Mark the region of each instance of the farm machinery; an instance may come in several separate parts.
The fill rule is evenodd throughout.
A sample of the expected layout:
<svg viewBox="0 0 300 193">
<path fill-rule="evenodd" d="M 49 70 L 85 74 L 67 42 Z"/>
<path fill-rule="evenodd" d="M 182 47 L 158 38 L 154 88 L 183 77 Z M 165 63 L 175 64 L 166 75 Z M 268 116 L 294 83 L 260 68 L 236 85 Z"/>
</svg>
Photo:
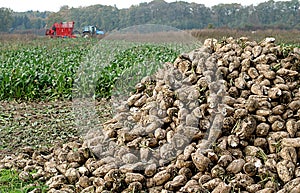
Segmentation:
<svg viewBox="0 0 300 193">
<path fill-rule="evenodd" d="M 92 25 L 84 27 L 82 33 L 76 30 L 74 30 L 74 26 L 75 22 L 73 21 L 71 22 L 63 22 L 57 23 L 59 22 L 54 23 L 50 29 L 46 29 L 45 35 L 51 37 L 51 38 L 55 37 L 66 38 L 74 38 L 82 36 L 83 37 L 93 37 L 98 36 L 103 37 L 104 33 L 105 32 L 96 28 L 98 27 Z"/>
<path fill-rule="evenodd" d="M 54 23 L 50 29 L 47 29 L 45 34 L 46 36 L 50 36 L 51 38 L 55 37 L 66 38 L 73 38 L 77 37 L 73 31 L 74 29 L 74 21 L 70 22 L 66 22 Z"/>
<path fill-rule="evenodd" d="M 104 35 L 104 31 L 97 29 L 97 27 L 95 26 L 89 25 L 91 26 L 84 26 L 82 34 L 83 37 L 92 37 L 96 35 Z"/>
</svg>

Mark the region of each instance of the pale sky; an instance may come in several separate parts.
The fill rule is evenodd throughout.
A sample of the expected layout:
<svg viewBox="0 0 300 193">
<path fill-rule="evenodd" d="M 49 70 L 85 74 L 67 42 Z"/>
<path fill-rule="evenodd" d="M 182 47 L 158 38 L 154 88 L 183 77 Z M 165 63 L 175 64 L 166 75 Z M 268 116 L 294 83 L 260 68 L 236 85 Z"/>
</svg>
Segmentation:
<svg viewBox="0 0 300 193">
<path fill-rule="evenodd" d="M 36 10 L 43 11 L 52 11 L 57 12 L 62 6 L 66 5 L 76 8 L 80 6 L 86 6 L 98 4 L 107 5 L 112 5 L 112 6 L 116 5 L 116 7 L 120 9 L 124 8 L 128 8 L 132 5 L 137 5 L 143 2 L 150 2 L 153 0 L 0 0 L 0 7 L 4 7 L 12 9 L 13 11 L 20 12 L 31 10 L 36 11 Z M 208 7 L 222 3 L 240 3 L 243 5 L 252 5 L 250 4 L 256 5 L 260 3 L 268 1 L 269 0 L 184 0 L 187 2 L 194 2 L 199 4 L 203 4 Z M 167 2 L 174 2 L 177 0 L 164 0 Z"/>
</svg>

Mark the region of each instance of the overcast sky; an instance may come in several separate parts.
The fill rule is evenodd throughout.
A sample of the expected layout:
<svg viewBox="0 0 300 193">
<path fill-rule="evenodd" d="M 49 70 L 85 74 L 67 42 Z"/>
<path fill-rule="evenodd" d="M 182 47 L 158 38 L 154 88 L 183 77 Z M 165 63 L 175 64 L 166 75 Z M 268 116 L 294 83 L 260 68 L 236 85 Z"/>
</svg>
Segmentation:
<svg viewBox="0 0 300 193">
<path fill-rule="evenodd" d="M 64 5 L 69 5 L 67 6 L 76 8 L 80 6 L 86 6 L 98 4 L 107 5 L 116 5 L 116 7 L 120 9 L 123 8 L 128 8 L 132 5 L 137 5 L 142 2 L 150 2 L 153 0 L 0 0 L 0 7 L 4 7 L 12 9 L 13 11 L 20 12 L 31 10 L 36 11 L 36 10 L 43 11 L 55 11 L 55 12 L 59 11 L 60 7 Z M 240 3 L 243 5 L 252 5 L 250 4 L 256 5 L 262 2 L 266 2 L 268 0 L 184 0 L 187 2 L 194 2 L 199 4 L 203 4 L 208 7 L 222 3 Z M 164 0 L 167 2 L 173 2 L 177 0 Z"/>
</svg>

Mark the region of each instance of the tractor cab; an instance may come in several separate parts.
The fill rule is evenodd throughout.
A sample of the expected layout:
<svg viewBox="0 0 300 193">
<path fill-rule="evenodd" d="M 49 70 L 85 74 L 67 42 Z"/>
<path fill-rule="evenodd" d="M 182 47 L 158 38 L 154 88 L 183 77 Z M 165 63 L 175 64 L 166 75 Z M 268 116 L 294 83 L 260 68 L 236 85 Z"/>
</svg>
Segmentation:
<svg viewBox="0 0 300 193">
<path fill-rule="evenodd" d="M 91 26 L 84 26 L 82 34 L 83 34 L 83 37 L 89 37 L 97 35 L 104 35 L 104 31 L 100 30 L 98 30 L 96 26 L 89 25 Z"/>
</svg>

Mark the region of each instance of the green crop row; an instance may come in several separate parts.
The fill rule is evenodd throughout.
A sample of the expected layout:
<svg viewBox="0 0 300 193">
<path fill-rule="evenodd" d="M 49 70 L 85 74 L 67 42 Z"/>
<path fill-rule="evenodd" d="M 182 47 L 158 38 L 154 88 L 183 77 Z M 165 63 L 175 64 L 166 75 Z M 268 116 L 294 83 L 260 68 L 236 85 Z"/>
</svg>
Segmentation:
<svg viewBox="0 0 300 193">
<path fill-rule="evenodd" d="M 12 42 L 0 45 L 0 100 L 18 99 L 23 100 L 42 100 L 65 99 L 70 99 L 75 96 L 92 96 L 97 98 L 110 96 L 117 79 L 124 77 L 124 72 L 129 69 L 131 76 L 135 76 L 134 72 L 140 77 L 151 74 L 156 69 L 164 62 L 173 62 L 183 48 L 177 45 L 165 44 L 154 44 L 147 43 L 141 44 L 137 43 L 117 41 L 104 41 L 97 42 L 92 40 L 74 39 L 41 39 L 28 43 L 17 44 L 19 42 Z"/>
<path fill-rule="evenodd" d="M 142 77 L 153 74 L 164 62 L 173 62 L 179 54 L 180 51 L 170 48 L 170 45 L 139 44 L 135 44 L 123 42 L 102 42 L 102 44 L 96 47 L 88 54 L 88 58 L 82 63 L 80 67 L 83 70 L 77 70 L 84 73 L 78 74 L 77 75 L 75 80 L 76 90 L 73 94 L 79 94 L 81 97 L 84 96 L 99 98 L 110 96 L 114 89 L 123 90 L 133 89 L 135 85 Z M 111 46 L 114 47 L 106 51 L 108 53 L 103 53 L 103 47 Z"/>
<path fill-rule="evenodd" d="M 24 45 L 12 46 L 12 50 L 8 47 L 5 49 L 1 49 L 0 78 L 0 99 L 23 99 L 27 100 L 40 99 L 46 99 L 63 97 L 69 99 L 73 83 L 72 79 L 74 71 L 88 50 L 84 49 L 83 44 L 72 44 L 72 42 L 63 42 L 59 41 L 42 44 L 36 45 Z"/>
</svg>

